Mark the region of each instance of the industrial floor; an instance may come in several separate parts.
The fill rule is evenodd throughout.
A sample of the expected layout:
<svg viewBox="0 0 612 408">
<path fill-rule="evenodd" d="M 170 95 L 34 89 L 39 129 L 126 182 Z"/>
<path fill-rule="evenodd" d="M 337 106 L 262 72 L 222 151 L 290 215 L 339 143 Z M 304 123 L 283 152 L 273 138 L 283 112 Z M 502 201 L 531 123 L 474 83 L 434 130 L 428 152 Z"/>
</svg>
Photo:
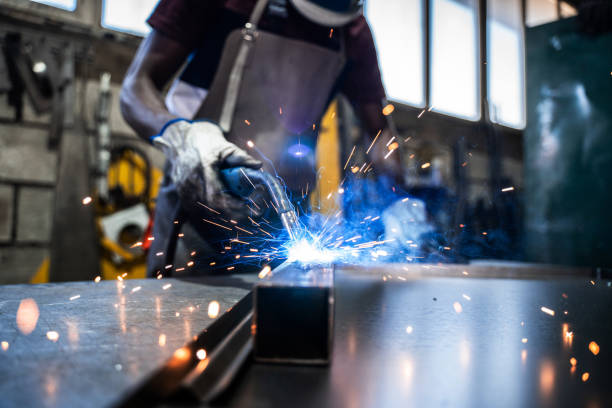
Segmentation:
<svg viewBox="0 0 612 408">
<path fill-rule="evenodd" d="M 409 406 L 476 407 L 612 406 L 610 380 L 612 329 L 612 288 L 609 281 L 591 278 L 590 271 L 538 267 L 531 265 L 498 266 L 484 265 L 380 265 L 376 267 L 337 267 L 335 283 L 335 336 L 332 362 L 328 368 L 245 363 L 230 385 L 211 405 L 226 407 L 399 407 Z M 256 276 L 230 276 L 181 281 L 175 279 L 86 282 L 38 285 L 0 286 L 0 386 L 0 406 L 88 407 L 123 406 L 134 391 L 142 388 L 179 348 L 199 334 L 248 293 Z M 219 302 L 219 315 L 208 306 L 214 301 Z M 161 404 L 176 405 L 170 399 Z"/>
</svg>

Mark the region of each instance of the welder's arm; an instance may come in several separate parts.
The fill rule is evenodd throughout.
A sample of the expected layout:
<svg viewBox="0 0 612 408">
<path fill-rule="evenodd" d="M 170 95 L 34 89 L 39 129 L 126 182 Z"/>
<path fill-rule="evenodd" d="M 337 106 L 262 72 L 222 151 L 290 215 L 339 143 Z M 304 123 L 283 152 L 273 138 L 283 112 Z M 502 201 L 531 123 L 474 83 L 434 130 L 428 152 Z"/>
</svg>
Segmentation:
<svg viewBox="0 0 612 408">
<path fill-rule="evenodd" d="M 241 166 L 259 169 L 261 163 L 250 156 L 243 150 L 226 140 L 220 127 L 214 123 L 205 121 L 192 121 L 187 118 L 178 118 L 170 113 L 165 106 L 162 96 L 162 90 L 179 69 L 187 57 L 190 49 L 154 30 L 142 43 L 129 69 L 123 84 L 121 95 L 121 111 L 126 120 L 140 136 L 146 138 L 163 151 L 170 164 L 169 174 L 184 203 L 204 202 L 229 216 L 236 217 L 247 210 L 244 204 L 232 196 L 225 193 L 218 174 L 220 169 Z"/>
<path fill-rule="evenodd" d="M 125 119 L 140 136 L 147 139 L 152 136 L 158 134 L 165 124 L 176 117 L 169 112 L 164 103 L 162 93 L 163 89 L 180 68 L 189 54 L 190 50 L 180 43 L 153 30 L 142 42 L 129 68 L 123 83 L 120 100 L 121 111 Z"/>
</svg>

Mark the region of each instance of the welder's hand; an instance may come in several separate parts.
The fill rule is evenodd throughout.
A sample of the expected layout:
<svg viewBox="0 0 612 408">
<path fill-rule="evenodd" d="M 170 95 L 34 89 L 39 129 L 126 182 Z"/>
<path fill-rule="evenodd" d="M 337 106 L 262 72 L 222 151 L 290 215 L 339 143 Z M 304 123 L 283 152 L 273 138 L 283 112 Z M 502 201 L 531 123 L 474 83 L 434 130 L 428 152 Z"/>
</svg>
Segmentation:
<svg viewBox="0 0 612 408">
<path fill-rule="evenodd" d="M 227 188 L 223 186 L 218 173 L 221 169 L 240 166 L 255 168 L 261 167 L 262 163 L 249 155 L 243 150 L 226 140 L 219 126 L 211 122 L 192 122 L 185 120 L 178 120 L 166 125 L 161 134 L 153 139 L 154 144 L 162 149 L 171 164 L 170 176 L 173 182 L 177 187 L 179 194 L 184 203 L 188 205 L 201 201 L 212 208 L 225 213 L 226 217 L 246 213 L 246 207 L 241 201 L 225 192 Z"/>
</svg>

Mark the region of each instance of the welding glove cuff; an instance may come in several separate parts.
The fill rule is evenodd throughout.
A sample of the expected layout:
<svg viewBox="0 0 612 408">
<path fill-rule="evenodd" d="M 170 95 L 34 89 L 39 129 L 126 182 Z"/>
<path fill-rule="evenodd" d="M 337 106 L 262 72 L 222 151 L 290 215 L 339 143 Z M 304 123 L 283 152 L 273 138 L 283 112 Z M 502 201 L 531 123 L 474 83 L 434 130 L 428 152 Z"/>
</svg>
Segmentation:
<svg viewBox="0 0 612 408">
<path fill-rule="evenodd" d="M 234 197 L 226 193 L 218 174 L 219 170 L 226 168 L 242 166 L 253 168 L 260 168 L 262 163 L 234 144 L 225 139 L 222 129 L 216 124 L 209 121 L 191 121 L 180 119 L 169 122 L 156 137 L 152 138 L 152 143 L 163 151 L 170 164 L 169 176 L 178 189 L 179 195 L 185 204 L 193 204 L 197 201 L 202 201 L 212 208 L 225 212 L 230 216 L 244 212 L 245 208 L 244 204 Z"/>
</svg>

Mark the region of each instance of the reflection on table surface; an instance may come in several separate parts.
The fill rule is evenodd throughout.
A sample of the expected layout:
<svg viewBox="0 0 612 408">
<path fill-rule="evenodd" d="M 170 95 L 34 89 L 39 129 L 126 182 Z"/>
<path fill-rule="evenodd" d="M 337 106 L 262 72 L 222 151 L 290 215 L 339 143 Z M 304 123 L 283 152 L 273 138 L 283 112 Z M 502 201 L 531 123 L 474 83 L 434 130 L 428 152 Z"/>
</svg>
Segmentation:
<svg viewBox="0 0 612 408">
<path fill-rule="evenodd" d="M 249 365 L 217 405 L 237 407 L 268 406 L 351 407 L 459 406 L 472 407 L 582 406 L 595 407 L 612 406 L 612 391 L 609 386 L 612 303 L 612 289 L 608 282 L 578 278 L 554 281 L 450 278 L 414 279 L 395 273 L 382 273 L 371 276 L 344 272 L 336 275 L 336 326 L 333 362 L 328 369 L 291 366 Z"/>
<path fill-rule="evenodd" d="M 28 406 L 63 407 L 107 406 L 119 400 L 123 394 L 142 381 L 178 349 L 208 326 L 213 320 L 247 293 L 248 284 L 240 284 L 239 278 L 227 283 L 210 280 L 211 286 L 168 279 L 62 283 L 58 284 L 0 286 L 0 406 Z"/>
</svg>

